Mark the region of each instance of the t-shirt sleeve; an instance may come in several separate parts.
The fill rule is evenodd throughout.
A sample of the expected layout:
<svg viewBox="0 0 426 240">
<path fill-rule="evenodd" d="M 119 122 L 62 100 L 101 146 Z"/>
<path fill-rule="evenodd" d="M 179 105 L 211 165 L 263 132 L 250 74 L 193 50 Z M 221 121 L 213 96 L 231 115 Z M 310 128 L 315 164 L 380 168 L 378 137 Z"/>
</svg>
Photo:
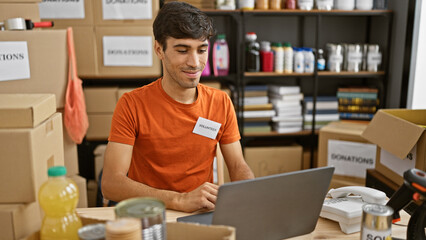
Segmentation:
<svg viewBox="0 0 426 240">
<path fill-rule="evenodd" d="M 113 114 L 111 126 L 110 133 L 108 140 L 114 142 L 116 142 L 130 145 L 134 145 L 135 140 L 137 135 L 136 106 L 134 102 L 129 93 L 125 93 L 119 100 L 116 106 Z"/>
<path fill-rule="evenodd" d="M 226 114 L 226 121 L 224 125 L 224 130 L 221 139 L 218 141 L 222 144 L 227 144 L 232 143 L 237 141 L 241 138 L 239 130 L 234 106 L 231 100 L 227 94 L 224 94 L 224 102 Z"/>
</svg>

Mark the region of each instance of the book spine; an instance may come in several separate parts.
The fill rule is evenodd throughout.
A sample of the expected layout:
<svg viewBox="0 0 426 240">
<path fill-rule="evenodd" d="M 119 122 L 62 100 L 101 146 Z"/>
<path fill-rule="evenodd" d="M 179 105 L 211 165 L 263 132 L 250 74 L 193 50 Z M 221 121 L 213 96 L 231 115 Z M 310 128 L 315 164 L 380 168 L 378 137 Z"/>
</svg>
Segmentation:
<svg viewBox="0 0 426 240">
<path fill-rule="evenodd" d="M 371 120 L 373 118 L 374 114 L 366 113 L 341 113 L 343 112 L 339 113 L 340 119 L 349 120 Z"/>
<path fill-rule="evenodd" d="M 370 99 L 377 99 L 377 93 L 361 92 L 337 92 L 337 97 L 340 98 L 353 98 Z"/>
</svg>

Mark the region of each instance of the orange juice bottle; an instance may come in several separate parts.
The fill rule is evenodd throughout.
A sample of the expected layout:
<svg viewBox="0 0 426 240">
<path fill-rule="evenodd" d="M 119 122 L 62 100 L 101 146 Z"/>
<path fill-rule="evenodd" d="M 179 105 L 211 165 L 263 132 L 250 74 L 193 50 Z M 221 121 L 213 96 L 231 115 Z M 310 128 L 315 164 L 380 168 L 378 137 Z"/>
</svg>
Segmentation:
<svg viewBox="0 0 426 240">
<path fill-rule="evenodd" d="M 63 166 L 56 166 L 48 169 L 48 173 L 49 179 L 41 187 L 38 195 L 39 203 L 45 214 L 43 220 L 40 234 L 41 240 L 56 239 L 70 240 L 73 239 L 78 240 L 78 229 L 82 227 L 81 221 L 75 211 L 79 197 L 79 191 L 74 181 L 66 177 L 66 168 Z"/>
</svg>

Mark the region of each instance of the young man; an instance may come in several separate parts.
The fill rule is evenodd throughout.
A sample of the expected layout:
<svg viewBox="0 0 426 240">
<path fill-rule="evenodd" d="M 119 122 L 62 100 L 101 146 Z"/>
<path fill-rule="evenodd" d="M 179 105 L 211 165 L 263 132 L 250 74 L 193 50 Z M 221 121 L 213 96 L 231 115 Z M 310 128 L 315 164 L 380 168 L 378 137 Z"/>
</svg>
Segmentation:
<svg viewBox="0 0 426 240">
<path fill-rule="evenodd" d="M 215 34 L 210 18 L 195 7 L 183 2 L 171 2 L 165 4 L 154 21 L 153 28 L 155 39 L 154 51 L 162 61 L 163 77 L 152 83 L 125 94 L 119 101 L 114 112 L 108 146 L 106 150 L 102 181 L 102 193 L 107 200 L 119 201 L 133 197 L 155 197 L 165 202 L 167 208 L 188 212 L 204 209 L 214 210 L 218 186 L 213 183 L 213 162 L 218 141 L 232 181 L 254 178 L 254 176 L 243 157 L 235 112 L 230 98 L 222 91 L 199 84 L 200 77 L 208 59 L 208 39 Z"/>
</svg>

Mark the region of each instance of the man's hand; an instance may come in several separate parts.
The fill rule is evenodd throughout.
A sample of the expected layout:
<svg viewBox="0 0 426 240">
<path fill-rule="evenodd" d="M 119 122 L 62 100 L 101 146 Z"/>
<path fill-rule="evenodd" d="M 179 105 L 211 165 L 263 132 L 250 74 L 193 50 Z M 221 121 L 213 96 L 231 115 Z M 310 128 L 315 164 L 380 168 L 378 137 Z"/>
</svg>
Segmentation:
<svg viewBox="0 0 426 240">
<path fill-rule="evenodd" d="M 178 205 L 179 210 L 186 212 L 193 212 L 201 209 L 212 210 L 216 207 L 215 206 L 219 186 L 208 182 L 206 182 L 200 186 L 196 189 L 190 192 L 181 194 L 178 200 Z"/>
</svg>

